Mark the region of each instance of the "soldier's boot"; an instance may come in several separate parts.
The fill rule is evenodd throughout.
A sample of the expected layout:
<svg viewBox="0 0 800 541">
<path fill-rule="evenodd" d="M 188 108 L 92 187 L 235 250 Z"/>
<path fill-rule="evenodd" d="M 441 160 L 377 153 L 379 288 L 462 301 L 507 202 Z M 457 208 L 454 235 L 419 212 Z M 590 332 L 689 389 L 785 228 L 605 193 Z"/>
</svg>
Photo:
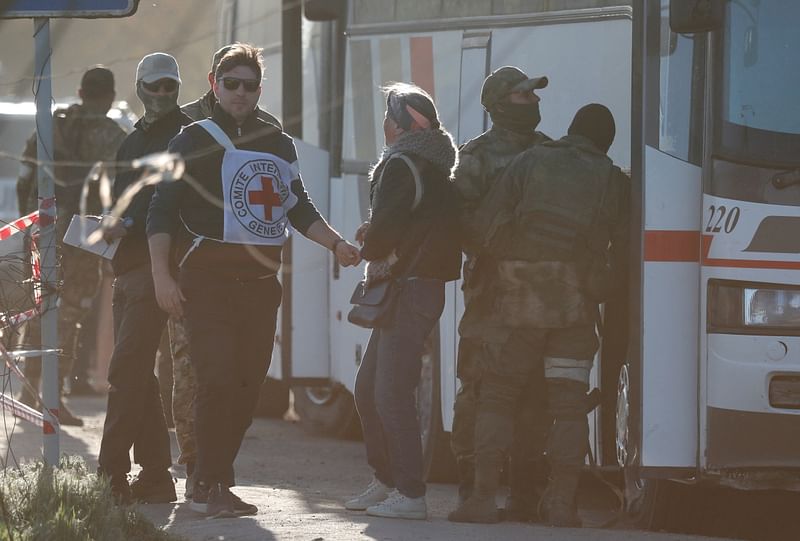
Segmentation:
<svg viewBox="0 0 800 541">
<path fill-rule="evenodd" d="M 588 437 L 589 431 L 586 413 L 586 397 L 588 374 L 587 369 L 581 382 L 576 379 L 558 378 L 547 379 L 548 408 L 554 420 L 549 432 L 547 446 L 547 456 L 551 467 L 550 478 L 540 508 L 540 513 L 545 524 L 562 527 L 581 527 L 577 511 L 576 495 L 580 474 L 588 448 Z"/>
<path fill-rule="evenodd" d="M 71 426 L 77 426 L 81 427 L 84 424 L 82 419 L 74 415 L 67 407 L 63 400 L 60 400 L 58 417 L 60 425 Z"/>
<path fill-rule="evenodd" d="M 581 470 L 577 468 L 554 468 L 541 502 L 540 511 L 543 521 L 546 525 L 560 527 L 573 527 L 577 528 L 582 526 L 577 510 L 576 495 Z"/>
<path fill-rule="evenodd" d="M 495 498 L 499 482 L 500 462 L 497 457 L 482 457 L 478 456 L 475 463 L 474 485 L 472 494 L 452 512 L 448 516 L 448 520 L 454 522 L 491 524 L 499 522 L 499 515 Z"/>
<path fill-rule="evenodd" d="M 459 477 L 458 494 L 458 503 L 460 507 L 471 495 L 474 487 L 475 473 L 475 462 L 473 457 L 461 457 L 457 459 L 458 477 Z"/>
<path fill-rule="evenodd" d="M 543 460 L 511 460 L 509 470 L 509 481 L 510 493 L 506 500 L 503 520 L 515 522 L 538 522 L 540 519 L 538 511 L 539 503 L 539 493 L 537 489 L 537 481 L 540 473 L 544 468 Z"/>
</svg>

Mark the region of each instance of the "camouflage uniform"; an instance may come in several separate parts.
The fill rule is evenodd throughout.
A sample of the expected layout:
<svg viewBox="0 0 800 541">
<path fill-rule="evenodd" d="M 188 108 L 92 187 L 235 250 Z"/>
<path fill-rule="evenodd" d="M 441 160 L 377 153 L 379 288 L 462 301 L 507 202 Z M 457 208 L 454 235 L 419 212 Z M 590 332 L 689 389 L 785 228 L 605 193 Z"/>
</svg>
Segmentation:
<svg viewBox="0 0 800 541">
<path fill-rule="evenodd" d="M 459 154 L 459 162 L 454 175 L 455 185 L 459 195 L 462 229 L 465 233 L 462 243 L 466 256 L 463 287 L 465 310 L 459 329 L 461 336 L 459 347 L 457 371 L 461 384 L 454 406 L 455 412 L 451 437 L 451 447 L 457 460 L 461 482 L 459 494 L 462 501 L 470 494 L 474 467 L 474 438 L 477 403 L 484 369 L 493 358 L 486 343 L 506 343 L 513 330 L 495 318 L 491 311 L 492 285 L 493 279 L 489 261 L 477 257 L 480 235 L 474 229 L 473 217 L 481 202 L 507 166 L 516 156 L 534 145 L 550 140 L 546 135 L 530 129 L 526 131 L 512 130 L 495 124 L 488 130 L 462 147 Z M 532 489 L 532 479 L 521 472 L 534 470 L 528 463 L 542 457 L 543 439 L 535 437 L 540 431 L 530 429 L 545 422 L 544 409 L 540 402 L 543 398 L 543 378 L 529 377 L 530 387 L 517 411 L 519 424 L 511 451 L 511 466 L 515 471 L 511 476 L 512 496 L 519 498 L 521 493 Z M 525 349 L 508 351 L 509 362 L 524 364 L 529 362 Z M 489 78 L 485 86 L 481 101 L 490 106 L 492 101 L 500 99 L 502 95 L 487 96 L 486 87 L 492 90 Z M 506 89 L 521 77 L 518 72 L 513 72 Z M 498 70 L 492 77 L 504 76 L 505 72 Z"/>
<path fill-rule="evenodd" d="M 470 468 L 474 452 L 473 438 L 474 434 L 475 410 L 482 371 L 488 361 L 484 343 L 492 334 L 494 343 L 506 341 L 511 333 L 510 328 L 498 322 L 492 313 L 490 304 L 492 284 L 491 272 L 486 261 L 479 262 L 468 236 L 463 243 L 467 256 L 464 268 L 464 280 L 463 287 L 465 310 L 459 329 L 461 336 L 457 372 L 461 385 L 455 404 L 455 416 L 451 440 L 454 453 L 459 462 L 465 462 L 463 468 Z M 541 133 L 520 134 L 494 125 L 488 131 L 464 145 L 459 156 L 459 164 L 455 172 L 455 183 L 462 205 L 461 212 L 463 230 L 471 233 L 472 218 L 476 207 L 489 190 L 491 184 L 499 178 L 507 164 L 521 152 L 549 139 Z M 526 362 L 526 358 L 515 355 L 519 362 Z"/>
<path fill-rule="evenodd" d="M 56 244 L 59 261 L 59 276 L 62 286 L 59 292 L 58 317 L 59 346 L 63 351 L 59 363 L 59 376 L 61 381 L 70 374 L 76 351 L 80 325 L 90 309 L 100 282 L 100 258 L 82 250 L 65 245 L 61 242 L 73 215 L 80 212 L 80 200 L 86 177 L 96 161 L 113 161 L 125 134 L 118 124 L 106 116 L 91 113 L 86 107 L 77 104 L 54 112 L 54 165 L 57 218 L 55 230 Z M 26 214 L 38 209 L 38 187 L 36 171 L 36 133 L 27 142 L 24 156 L 27 160 L 17 183 L 18 204 L 21 213 Z M 102 210 L 97 183 L 90 183 L 86 206 L 86 214 L 100 214 Z M 37 347 L 40 342 L 40 321 L 36 319 L 25 325 L 24 340 L 28 347 Z M 41 372 L 41 361 L 32 357 L 26 364 L 26 375 L 37 387 Z M 79 162 L 73 164 L 57 162 Z"/>
<path fill-rule="evenodd" d="M 172 411 L 180 454 L 178 460 L 178 464 L 194 464 L 196 460 L 196 444 L 194 432 L 194 413 L 193 408 L 196 389 L 195 377 L 189 355 L 189 345 L 183 320 L 172 316 L 167 322 L 170 341 L 170 347 L 173 364 L 173 385 Z"/>
<path fill-rule="evenodd" d="M 535 363 L 515 364 L 509 351 L 522 346 L 532 360 L 543 362 L 548 412 L 554 420 L 547 436 L 546 451 L 552 474 L 543 502 L 544 513 L 557 497 L 572 498 L 561 507 L 574 506 L 574 492 L 587 449 L 588 431 L 586 400 L 590 372 L 598 344 L 595 328 L 598 315 L 598 300 L 587 293 L 598 268 L 605 268 L 606 261 L 626 252 L 629 181 L 588 138 L 573 134 L 560 140 L 542 144 L 518 156 L 475 214 L 475 224 L 483 234 L 483 243 L 496 261 L 495 286 L 490 307 L 500 322 L 517 329 L 505 343 L 487 343 L 493 359 L 486 367 L 479 398 L 476 426 L 476 467 L 499 473 L 502 445 L 507 445 L 517 402 L 524 392 L 526 378 Z M 570 525 L 578 525 L 576 513 L 570 514 Z M 550 487 L 561 487 L 559 497 Z M 496 486 L 496 478 L 486 482 Z"/>
</svg>

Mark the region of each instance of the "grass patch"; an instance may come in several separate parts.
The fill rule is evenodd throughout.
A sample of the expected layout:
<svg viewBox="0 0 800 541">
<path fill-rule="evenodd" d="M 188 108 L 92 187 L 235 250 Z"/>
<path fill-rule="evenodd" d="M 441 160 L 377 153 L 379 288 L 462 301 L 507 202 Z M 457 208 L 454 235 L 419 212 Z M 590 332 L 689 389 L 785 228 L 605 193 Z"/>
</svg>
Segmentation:
<svg viewBox="0 0 800 541">
<path fill-rule="evenodd" d="M 0 541 L 83 541 L 87 540 L 106 541 L 130 540 L 145 541 L 178 541 L 179 538 L 161 531 L 136 512 L 131 506 L 115 506 L 107 481 L 90 471 L 82 458 L 65 456 L 57 469 L 47 468 L 39 461 L 26 464 L 19 468 L 8 468 L 0 474 Z"/>
</svg>

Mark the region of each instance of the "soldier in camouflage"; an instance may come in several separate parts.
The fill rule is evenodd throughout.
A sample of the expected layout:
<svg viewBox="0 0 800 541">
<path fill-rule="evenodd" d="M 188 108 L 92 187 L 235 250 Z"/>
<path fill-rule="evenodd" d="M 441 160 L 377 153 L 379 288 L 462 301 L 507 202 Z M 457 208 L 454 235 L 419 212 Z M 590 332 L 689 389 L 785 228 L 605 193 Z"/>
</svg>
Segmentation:
<svg viewBox="0 0 800 541">
<path fill-rule="evenodd" d="M 80 213 L 81 194 L 92 166 L 99 161 L 113 161 L 125 134 L 118 124 L 106 116 L 115 97 L 113 73 L 104 67 L 96 66 L 84 72 L 79 91 L 81 103 L 55 111 L 53 124 L 55 195 L 57 204 L 56 238 L 61 287 L 59 293 L 58 324 L 59 347 L 63 350 L 59 360 L 60 383 L 70 374 L 76 353 L 78 336 L 81 324 L 90 309 L 100 281 L 100 258 L 61 242 L 73 215 Z M 22 215 L 38 210 L 36 133 L 28 140 L 24 153 L 25 157 L 17 183 L 18 206 Z M 98 214 L 103 211 L 97 182 L 89 182 L 85 209 L 85 214 Z M 27 347 L 37 347 L 40 342 L 40 327 L 38 319 L 26 324 L 23 340 Z M 32 385 L 38 389 L 41 372 L 41 359 L 31 358 L 26 362 L 25 372 Z M 82 425 L 82 420 L 71 414 L 62 401 L 59 410 L 60 423 L 67 425 Z M 36 407 L 36 400 L 27 390 L 23 390 L 20 401 Z"/>
<path fill-rule="evenodd" d="M 543 365 L 546 384 L 547 410 L 553 421 L 547 434 L 546 453 L 550 468 L 550 478 L 539 508 L 545 523 L 556 526 L 580 527 L 575 498 L 576 488 L 588 448 L 587 396 L 590 370 L 599 344 L 596 332 L 600 303 L 612 296 L 627 250 L 630 181 L 606 156 L 615 134 L 614 120 L 608 108 L 594 103 L 578 111 L 565 138 L 535 146 L 512 161 L 473 217 L 483 248 L 480 256 L 491 255 L 496 270 L 494 294 L 490 304 L 499 321 L 515 329 L 506 342 L 496 342 L 490 334 L 483 345 L 493 357 L 484 374 L 479 397 L 475 435 L 476 463 L 475 489 L 468 503 L 475 509 L 492 509 L 500 471 L 501 451 L 514 424 L 512 413 L 523 394 L 529 373 Z M 515 363 L 510 351 L 524 347 L 531 361 L 525 364 Z"/>
<path fill-rule="evenodd" d="M 508 163 L 523 151 L 551 139 L 535 129 L 539 122 L 539 98 L 533 91 L 547 87 L 547 77 L 531 78 L 515 67 L 506 66 L 494 71 L 483 83 L 480 102 L 492 117 L 492 128 L 462 146 L 454 178 L 460 204 L 462 227 L 464 232 L 463 247 L 466 257 L 463 286 L 465 310 L 460 326 L 461 337 L 457 370 L 461 385 L 455 402 L 451 446 L 457 460 L 460 480 L 459 501 L 463 504 L 471 494 L 475 471 L 474 438 L 477 403 L 483 374 L 490 359 L 483 344 L 486 334 L 494 335 L 494 342 L 506 342 L 512 330 L 494 317 L 491 310 L 492 280 L 489 260 L 478 258 L 479 243 L 474 233 L 474 214 L 493 184 L 498 180 Z M 532 377 L 525 401 L 517 410 L 519 428 L 514 431 L 514 443 L 511 448 L 510 498 L 506 503 L 506 520 L 530 520 L 535 518 L 534 480 L 543 450 L 543 439 L 535 436 L 542 432 L 530 428 L 545 423 L 542 404 L 544 387 L 542 372 L 538 378 Z M 449 518 L 455 521 L 497 522 L 498 516 L 494 507 L 488 514 L 477 516 L 468 510 L 459 508 Z M 528 363 L 527 351 L 522 350 L 510 352 L 516 363 Z"/>
</svg>

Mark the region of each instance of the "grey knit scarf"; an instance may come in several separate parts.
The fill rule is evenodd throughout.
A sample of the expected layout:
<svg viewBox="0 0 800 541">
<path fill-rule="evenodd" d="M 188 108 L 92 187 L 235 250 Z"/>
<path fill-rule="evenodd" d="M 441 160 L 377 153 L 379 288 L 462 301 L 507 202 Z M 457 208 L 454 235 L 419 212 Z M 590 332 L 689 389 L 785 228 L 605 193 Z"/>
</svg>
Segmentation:
<svg viewBox="0 0 800 541">
<path fill-rule="evenodd" d="M 451 135 L 443 129 L 431 129 L 404 133 L 391 145 L 384 148 L 378 162 L 370 172 L 370 181 L 375 182 L 379 179 L 382 171 L 391 156 L 401 153 L 422 158 L 428 161 L 446 173 L 451 174 L 457 162 L 457 151 Z"/>
</svg>

